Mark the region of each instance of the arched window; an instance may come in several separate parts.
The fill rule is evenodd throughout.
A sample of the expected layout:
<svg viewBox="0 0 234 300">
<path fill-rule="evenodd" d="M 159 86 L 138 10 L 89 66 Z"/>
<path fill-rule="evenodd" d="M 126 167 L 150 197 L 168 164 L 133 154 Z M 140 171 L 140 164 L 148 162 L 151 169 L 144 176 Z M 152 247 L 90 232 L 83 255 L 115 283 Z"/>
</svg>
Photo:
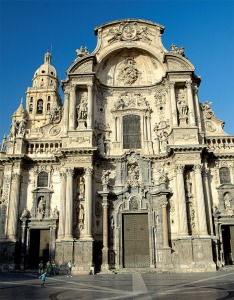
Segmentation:
<svg viewBox="0 0 234 300">
<path fill-rule="evenodd" d="M 47 111 L 50 111 L 50 103 L 47 103 Z"/>
<path fill-rule="evenodd" d="M 43 101 L 44 100 L 40 99 L 37 101 L 37 114 L 42 114 L 43 112 Z"/>
<path fill-rule="evenodd" d="M 219 169 L 220 183 L 223 184 L 227 183 L 231 183 L 230 175 L 230 171 L 229 168 L 225 167 L 223 167 Z"/>
<path fill-rule="evenodd" d="M 130 149 L 134 148 L 137 149 L 141 148 L 141 137 L 140 120 L 140 116 L 136 115 L 128 115 L 123 117 L 123 149 Z"/>
<path fill-rule="evenodd" d="M 41 171 L 38 175 L 38 179 L 37 184 L 38 187 L 48 187 L 48 173 L 43 171 L 42 173 Z"/>
</svg>

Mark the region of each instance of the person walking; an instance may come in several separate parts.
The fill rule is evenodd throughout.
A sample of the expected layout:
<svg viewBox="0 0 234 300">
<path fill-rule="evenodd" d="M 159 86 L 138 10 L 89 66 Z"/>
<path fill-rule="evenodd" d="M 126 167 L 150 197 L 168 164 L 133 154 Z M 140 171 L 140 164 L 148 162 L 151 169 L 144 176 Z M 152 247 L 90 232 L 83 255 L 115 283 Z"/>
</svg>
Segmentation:
<svg viewBox="0 0 234 300">
<path fill-rule="evenodd" d="M 56 275 L 56 265 L 54 261 L 53 261 L 51 265 L 51 275 Z"/>
<path fill-rule="evenodd" d="M 47 277 L 47 272 L 46 271 L 39 277 L 41 280 L 41 286 L 44 286 L 46 277 Z"/>
<path fill-rule="evenodd" d="M 70 277 L 68 276 L 72 277 L 71 270 L 72 272 L 72 265 L 71 260 L 70 260 L 67 265 L 67 277 Z"/>
<path fill-rule="evenodd" d="M 43 261 L 40 261 L 39 265 L 38 266 L 38 276 L 41 276 L 43 273 Z"/>
</svg>

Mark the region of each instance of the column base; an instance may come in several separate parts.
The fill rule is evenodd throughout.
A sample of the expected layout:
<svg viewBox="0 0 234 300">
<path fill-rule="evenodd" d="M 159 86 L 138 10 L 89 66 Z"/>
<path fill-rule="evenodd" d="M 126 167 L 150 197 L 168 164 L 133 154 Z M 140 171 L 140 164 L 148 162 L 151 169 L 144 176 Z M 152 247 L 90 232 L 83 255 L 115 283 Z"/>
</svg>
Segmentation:
<svg viewBox="0 0 234 300">
<path fill-rule="evenodd" d="M 109 249 L 107 248 L 103 248 L 102 251 L 102 262 L 101 269 L 102 271 L 106 271 L 110 269 L 109 262 Z"/>
</svg>

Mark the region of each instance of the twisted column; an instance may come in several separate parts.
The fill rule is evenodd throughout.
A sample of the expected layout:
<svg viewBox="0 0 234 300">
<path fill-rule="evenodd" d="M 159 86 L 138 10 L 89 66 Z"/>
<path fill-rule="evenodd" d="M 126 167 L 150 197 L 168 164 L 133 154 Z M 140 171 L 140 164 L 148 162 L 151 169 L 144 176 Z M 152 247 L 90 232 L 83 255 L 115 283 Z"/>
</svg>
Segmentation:
<svg viewBox="0 0 234 300">
<path fill-rule="evenodd" d="M 177 191 L 179 203 L 178 202 L 179 213 L 180 223 L 179 228 L 179 232 L 181 236 L 187 236 L 188 234 L 188 233 L 187 212 L 186 207 L 185 186 L 184 188 L 184 178 L 183 174 L 184 170 L 184 166 L 180 165 L 178 165 L 177 168 Z"/>
<path fill-rule="evenodd" d="M 199 229 L 199 233 L 202 235 L 207 235 L 207 231 L 206 212 L 205 203 L 203 186 L 202 181 L 201 171 L 202 167 L 201 165 L 194 165 L 195 176 L 196 192 L 197 205 L 198 213 Z"/>
</svg>

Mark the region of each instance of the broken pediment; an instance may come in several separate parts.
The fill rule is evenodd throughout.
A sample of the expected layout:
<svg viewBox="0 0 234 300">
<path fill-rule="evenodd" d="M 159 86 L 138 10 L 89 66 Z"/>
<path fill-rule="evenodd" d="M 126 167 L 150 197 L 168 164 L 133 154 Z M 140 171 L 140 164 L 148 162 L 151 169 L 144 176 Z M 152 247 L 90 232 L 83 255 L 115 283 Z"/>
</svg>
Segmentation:
<svg viewBox="0 0 234 300">
<path fill-rule="evenodd" d="M 168 54 L 165 55 L 165 60 L 167 64 L 168 68 L 168 70 L 172 71 L 180 71 L 178 70 L 187 71 L 194 71 L 195 69 L 195 67 L 185 58 L 182 55 L 173 53 L 173 54 L 168 53 Z"/>
</svg>

